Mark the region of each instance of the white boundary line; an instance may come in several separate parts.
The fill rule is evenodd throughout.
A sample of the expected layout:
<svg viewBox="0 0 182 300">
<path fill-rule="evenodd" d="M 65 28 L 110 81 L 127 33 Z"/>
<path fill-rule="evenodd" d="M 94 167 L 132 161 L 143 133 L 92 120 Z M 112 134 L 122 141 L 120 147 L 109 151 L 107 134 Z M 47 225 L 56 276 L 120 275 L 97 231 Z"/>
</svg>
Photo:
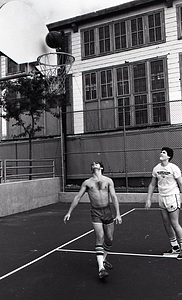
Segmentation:
<svg viewBox="0 0 182 300">
<path fill-rule="evenodd" d="M 130 256 L 146 257 L 157 258 L 177 258 L 177 254 L 169 255 L 158 255 L 146 254 L 130 253 L 123 253 L 113 252 L 109 252 L 109 255 L 113 255 Z M 95 254 L 96 253 L 95 251 L 81 250 L 65 249 L 59 249 L 61 248 L 57 249 L 57 251 L 64 252 L 81 253 Z"/>
<path fill-rule="evenodd" d="M 53 253 L 59 249 L 60 249 L 77 240 L 89 234 L 93 231 L 93 229 L 89 231 L 66 243 L 50 251 L 34 260 L 14 270 L 0 277 L 0 281 L 1 280 L 21 270 L 33 264 L 49 255 Z"/>
<path fill-rule="evenodd" d="M 30 262 L 10 272 L 0 277 L 0 281 L 1 280 L 8 277 L 9 276 L 29 266 L 35 263 L 51 254 L 57 251 L 60 251 L 60 249 L 70 244 L 79 239 L 80 239 L 85 236 L 93 232 L 95 230 L 93 229 L 79 236 L 64 244 L 52 250 Z M 134 207 L 133 209 L 121 215 L 121 217 L 122 217 L 134 211 L 135 209 Z"/>
</svg>

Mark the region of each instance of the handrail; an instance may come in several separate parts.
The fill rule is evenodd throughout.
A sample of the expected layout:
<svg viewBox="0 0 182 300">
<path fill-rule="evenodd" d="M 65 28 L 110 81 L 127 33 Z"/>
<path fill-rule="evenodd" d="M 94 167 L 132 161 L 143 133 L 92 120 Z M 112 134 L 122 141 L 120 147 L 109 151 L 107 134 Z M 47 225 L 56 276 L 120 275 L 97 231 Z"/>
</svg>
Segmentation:
<svg viewBox="0 0 182 300">
<path fill-rule="evenodd" d="M 4 168 L 2 166 L 2 178 L 4 182 L 8 182 L 6 181 L 11 180 L 15 181 L 18 180 L 25 178 L 24 181 L 25 179 L 42 178 L 51 177 L 55 177 L 55 164 L 53 159 L 31 159 L 33 160 L 25 159 L 5 159 L 2 164 Z M 24 166 L 23 163 L 27 163 Z M 3 171 L 4 169 L 4 173 L 3 175 Z"/>
</svg>

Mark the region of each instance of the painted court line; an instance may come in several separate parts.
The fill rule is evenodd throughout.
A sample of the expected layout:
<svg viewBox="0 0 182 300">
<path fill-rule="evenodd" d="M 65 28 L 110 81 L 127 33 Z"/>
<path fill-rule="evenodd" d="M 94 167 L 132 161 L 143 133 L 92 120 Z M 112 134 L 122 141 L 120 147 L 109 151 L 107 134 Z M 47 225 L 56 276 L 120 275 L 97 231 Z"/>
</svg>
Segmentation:
<svg viewBox="0 0 182 300">
<path fill-rule="evenodd" d="M 93 229 L 79 236 L 64 244 L 50 251 L 30 262 L 24 265 L 23 265 L 16 269 L 0 277 L 0 280 L 2 280 L 27 267 L 37 262 L 51 254 L 57 251 L 60 251 L 60 249 L 70 244 L 79 239 L 80 239 L 85 236 L 93 232 L 95 230 Z M 121 215 L 121 217 L 122 217 L 134 211 L 136 209 L 134 208 L 129 211 Z"/>
<path fill-rule="evenodd" d="M 113 252 L 109 252 L 109 255 L 113 255 L 130 256 L 146 257 L 157 258 L 177 258 L 177 255 L 176 254 L 170 255 L 157 255 L 147 254 L 131 253 L 123 253 Z M 81 253 L 95 254 L 96 253 L 95 251 L 81 250 L 65 249 L 57 249 L 57 251 L 64 252 Z"/>
<path fill-rule="evenodd" d="M 49 255 L 53 253 L 59 249 L 61 249 L 63 247 L 68 246 L 66 245 L 70 244 L 75 241 L 89 234 L 93 231 L 93 229 L 89 231 L 66 243 L 50 251 L 34 260 L 10 272 L 0 277 L 0 281 L 1 280 L 21 270 L 35 263 Z"/>
</svg>

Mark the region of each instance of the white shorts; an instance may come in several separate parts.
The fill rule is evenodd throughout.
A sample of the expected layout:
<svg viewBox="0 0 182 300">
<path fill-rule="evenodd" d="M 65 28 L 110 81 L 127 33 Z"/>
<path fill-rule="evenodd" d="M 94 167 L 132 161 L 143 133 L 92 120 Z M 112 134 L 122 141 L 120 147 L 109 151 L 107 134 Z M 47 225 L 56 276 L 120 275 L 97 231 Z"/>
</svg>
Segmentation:
<svg viewBox="0 0 182 300">
<path fill-rule="evenodd" d="M 180 194 L 172 194 L 174 195 L 164 196 L 160 196 L 159 194 L 159 205 L 160 209 L 165 209 L 169 212 L 171 212 L 175 211 L 181 207 L 181 203 Z"/>
</svg>

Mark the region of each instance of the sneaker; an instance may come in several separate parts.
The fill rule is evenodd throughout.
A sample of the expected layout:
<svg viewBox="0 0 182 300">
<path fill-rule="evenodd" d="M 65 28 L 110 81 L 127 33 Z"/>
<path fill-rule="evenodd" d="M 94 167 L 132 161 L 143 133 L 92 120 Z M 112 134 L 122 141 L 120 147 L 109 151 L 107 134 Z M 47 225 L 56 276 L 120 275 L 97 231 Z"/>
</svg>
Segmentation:
<svg viewBox="0 0 182 300">
<path fill-rule="evenodd" d="M 108 269 L 113 269 L 113 267 L 111 263 L 110 263 L 106 260 L 105 259 L 103 263 L 105 268 Z"/>
<path fill-rule="evenodd" d="M 175 246 L 170 249 L 164 252 L 163 255 L 169 255 L 176 254 L 180 254 L 180 247 L 179 246 Z"/>
<path fill-rule="evenodd" d="M 182 260 L 182 253 L 181 251 L 177 257 L 178 260 Z"/>
<path fill-rule="evenodd" d="M 102 279 L 108 276 L 109 275 L 107 271 L 105 269 L 101 269 L 99 272 L 99 279 Z"/>
</svg>

